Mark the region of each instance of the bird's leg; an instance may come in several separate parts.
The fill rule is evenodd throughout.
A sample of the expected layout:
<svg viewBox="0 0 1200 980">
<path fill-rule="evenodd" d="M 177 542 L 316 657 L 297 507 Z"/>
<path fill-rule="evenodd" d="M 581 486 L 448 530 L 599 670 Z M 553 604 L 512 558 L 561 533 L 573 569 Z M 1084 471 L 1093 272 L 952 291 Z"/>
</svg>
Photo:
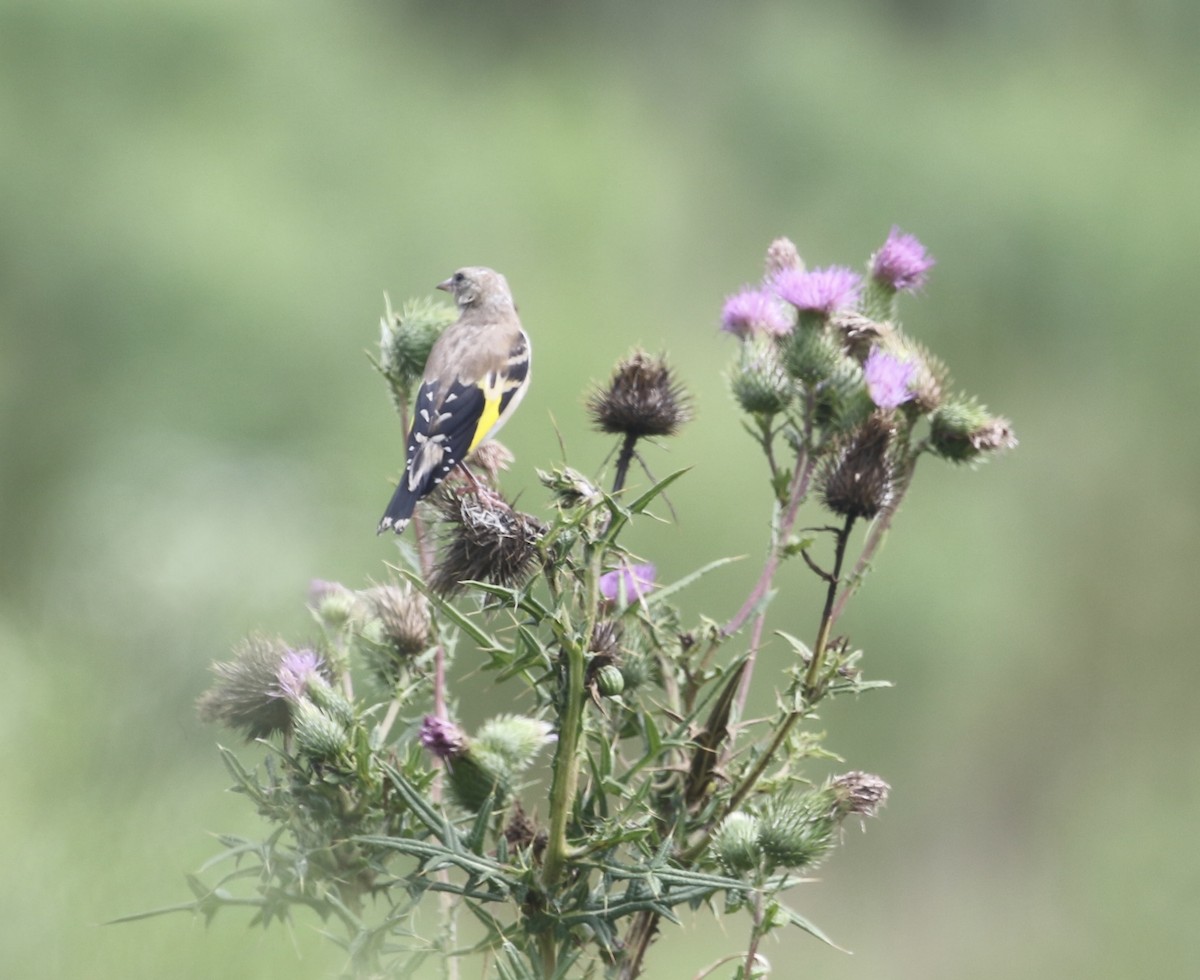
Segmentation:
<svg viewBox="0 0 1200 980">
<path fill-rule="evenodd" d="M 487 501 L 503 501 L 502 495 L 475 476 L 464 460 L 460 460 L 457 465 L 471 485 L 464 492 L 473 493 Z"/>
</svg>

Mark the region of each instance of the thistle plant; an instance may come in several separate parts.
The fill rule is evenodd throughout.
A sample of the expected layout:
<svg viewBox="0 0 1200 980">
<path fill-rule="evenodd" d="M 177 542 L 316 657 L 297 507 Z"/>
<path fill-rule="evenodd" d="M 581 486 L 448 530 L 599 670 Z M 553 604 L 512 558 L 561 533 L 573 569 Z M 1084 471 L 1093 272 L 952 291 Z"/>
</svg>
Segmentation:
<svg viewBox="0 0 1200 980">
<path fill-rule="evenodd" d="M 448 480 L 421 508 L 381 580 L 354 587 L 316 581 L 308 598 L 316 635 L 299 642 L 254 635 L 214 668 L 214 686 L 199 699 L 200 715 L 257 742 L 266 756 L 255 766 L 227 747 L 219 750 L 236 785 L 271 828 L 261 841 L 222 836 L 222 853 L 189 882 L 195 898 L 172 908 L 212 916 L 225 907 L 248 909 L 264 925 L 312 909 L 345 950 L 347 976 L 410 976 L 431 957 L 451 977 L 469 956 L 471 975 L 527 979 L 668 975 L 654 960 L 653 940 L 688 907 L 745 912 L 745 944 L 708 971 L 746 980 L 771 972 L 759 944 L 774 930 L 793 925 L 825 940 L 791 899 L 841 841 L 844 821 L 873 817 L 886 802 L 890 786 L 879 776 L 854 770 L 821 776 L 833 755 L 814 723 L 825 700 L 888 686 L 864 675 L 863 654 L 836 626 L 880 550 L 924 456 L 974 464 L 1016 444 L 1010 425 L 969 396 L 954 394 L 947 370 L 900 326 L 899 302 L 926 282 L 934 261 L 916 239 L 894 229 L 861 274 L 843 266 L 809 269 L 786 238 L 770 244 L 763 279 L 727 297 L 719 323 L 737 341 L 728 375 L 731 396 L 764 460 L 761 476 L 746 478 L 738 494 L 759 492 L 771 527 L 757 581 L 743 600 L 705 614 L 686 606 L 687 589 L 703 576 L 726 574 L 721 556 L 671 582 L 627 545 L 631 529 L 670 510 L 665 493 L 686 471 L 653 479 L 645 455 L 692 420 L 691 400 L 666 358 L 638 350 L 625 357 L 586 401 L 593 427 L 615 440 L 613 472 L 587 475 L 561 464 L 537 470 L 545 501 L 538 515 L 519 512 L 500 492 L 501 472 L 514 460 L 495 444 L 485 444 L 471 480 Z M 425 355 L 453 313 L 423 300 L 385 314 L 376 365 L 406 428 Z M 776 631 L 792 660 L 781 676 L 756 671 L 782 563 L 803 562 L 824 592 L 806 639 Z M 456 662 L 483 670 L 504 708 L 469 726 L 451 690 Z M 746 717 L 747 699 L 756 688 L 773 694 L 774 709 L 764 719 Z M 415 914 L 425 902 L 437 907 L 435 928 Z"/>
</svg>

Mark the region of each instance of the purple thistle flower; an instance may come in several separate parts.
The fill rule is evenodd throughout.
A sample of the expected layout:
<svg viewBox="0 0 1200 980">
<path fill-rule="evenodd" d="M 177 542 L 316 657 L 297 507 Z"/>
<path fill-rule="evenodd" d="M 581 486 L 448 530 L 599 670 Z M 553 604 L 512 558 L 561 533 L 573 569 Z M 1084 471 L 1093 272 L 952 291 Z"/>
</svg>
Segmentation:
<svg viewBox="0 0 1200 980">
<path fill-rule="evenodd" d="M 655 586 L 656 568 L 652 563 L 622 566 L 601 576 L 599 582 L 599 589 L 604 599 L 613 604 L 620 602 L 629 603 L 635 602 L 653 590 Z"/>
<path fill-rule="evenodd" d="M 787 268 L 776 273 L 772 280 L 772 287 L 780 297 L 800 310 L 818 313 L 827 316 L 838 310 L 850 308 L 856 303 L 861 285 L 861 277 L 851 269 L 839 265 L 816 269 Z"/>
<path fill-rule="evenodd" d="M 903 361 L 876 347 L 871 350 L 864 365 L 864 375 L 869 394 L 873 402 L 880 408 L 891 411 L 914 397 L 908 386 L 916 371 L 916 364 Z"/>
<path fill-rule="evenodd" d="M 722 310 L 722 329 L 744 339 L 753 333 L 758 332 L 779 336 L 790 332 L 793 325 L 775 295 L 767 290 L 745 287 L 741 292 L 727 297 Z"/>
<path fill-rule="evenodd" d="M 871 277 L 893 291 L 915 291 L 924 286 L 929 270 L 936 264 L 936 260 L 926 252 L 925 248 L 916 237 L 902 232 L 898 226 L 893 226 L 883 246 L 871 258 Z"/>
<path fill-rule="evenodd" d="M 321 677 L 320 671 L 324 664 L 322 658 L 312 650 L 290 650 L 284 654 L 280 661 L 277 671 L 278 696 L 293 703 L 298 703 L 306 696 L 306 687 L 309 680 L 314 675 Z"/>
<path fill-rule="evenodd" d="M 442 759 L 453 759 L 461 755 L 467 746 L 467 737 L 454 722 L 432 715 L 426 715 L 420 727 L 419 738 L 420 744 L 435 756 Z"/>
</svg>

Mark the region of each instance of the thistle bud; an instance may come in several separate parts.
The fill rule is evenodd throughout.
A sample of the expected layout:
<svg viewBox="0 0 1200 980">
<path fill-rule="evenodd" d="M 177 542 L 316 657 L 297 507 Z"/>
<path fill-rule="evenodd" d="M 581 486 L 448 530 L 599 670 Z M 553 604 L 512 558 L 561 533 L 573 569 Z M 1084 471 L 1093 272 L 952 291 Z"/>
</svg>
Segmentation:
<svg viewBox="0 0 1200 980">
<path fill-rule="evenodd" d="M 339 583 L 314 579 L 309 586 L 308 605 L 318 622 L 330 629 L 335 631 L 345 626 L 355 612 L 358 600 L 355 593 Z"/>
<path fill-rule="evenodd" d="M 829 794 L 820 790 L 802 794 L 789 793 L 774 800 L 761 819 L 758 842 L 771 869 L 778 867 L 800 869 L 814 866 L 830 851 L 835 842 L 836 824 L 831 813 Z"/>
<path fill-rule="evenodd" d="M 740 811 L 735 811 L 726 816 L 715 832 L 710 847 L 719 862 L 731 874 L 745 873 L 758 867 L 763 857 L 763 849 L 759 842 L 760 822 L 756 816 Z"/>
<path fill-rule="evenodd" d="M 896 430 L 895 423 L 879 412 L 870 416 L 864 424 L 838 445 L 822 465 L 817 477 L 817 487 L 825 506 L 834 513 L 847 517 L 871 519 L 892 500 L 895 465 L 892 443 Z"/>
<path fill-rule="evenodd" d="M 542 720 L 519 716 L 505 715 L 496 717 L 484 723 L 469 741 L 456 728 L 449 730 L 446 723 L 430 717 L 422 725 L 421 741 L 447 761 L 450 787 L 456 801 L 468 810 L 479 811 L 491 797 L 495 806 L 503 805 L 510 796 L 516 776 L 533 763 L 539 751 L 552 739 L 550 726 Z M 436 740 L 439 749 L 430 745 Z"/>
<path fill-rule="evenodd" d="M 827 380 L 846 359 L 833 337 L 821 328 L 808 326 L 796 329 L 785 341 L 782 351 L 782 362 L 787 374 L 811 387 Z"/>
<path fill-rule="evenodd" d="M 1007 419 L 990 415 L 985 408 L 973 399 L 961 399 L 945 403 L 932 414 L 929 440 L 932 450 L 943 458 L 957 463 L 980 461 L 988 456 L 1016 446 L 1017 440 Z"/>
<path fill-rule="evenodd" d="M 740 345 L 738 365 L 730 377 L 730 385 L 733 396 L 744 411 L 752 414 L 773 415 L 785 410 L 794 396 L 794 384 L 780 365 L 776 345 L 758 338 Z"/>
<path fill-rule="evenodd" d="M 313 763 L 333 763 L 346 759 L 350 750 L 350 741 L 345 728 L 310 701 L 302 700 L 293 706 L 294 714 L 294 725 L 293 732 L 298 752 Z"/>
<path fill-rule="evenodd" d="M 380 347 L 378 367 L 389 383 L 398 404 L 407 402 L 407 393 L 421 378 L 432 346 L 445 328 L 456 319 L 456 313 L 452 308 L 430 299 L 407 302 L 399 313 L 393 312 L 388 301 L 381 323 Z"/>
<path fill-rule="evenodd" d="M 900 337 L 900 343 L 916 368 L 908 384 L 908 389 L 912 394 L 912 404 L 921 415 L 929 415 L 941 406 L 946 388 L 949 382 L 949 373 L 945 363 L 930 353 L 924 346 L 906 337 Z"/>
<path fill-rule="evenodd" d="M 447 761 L 448 784 L 454 799 L 459 805 L 473 812 L 477 812 L 491 799 L 494 807 L 502 806 L 511 794 L 511 785 L 507 774 L 501 770 L 497 760 L 469 748 L 463 754 Z"/>
<path fill-rule="evenodd" d="M 614 697 L 620 695 L 625 687 L 624 675 L 619 667 L 612 663 L 608 663 L 598 668 L 595 674 L 595 684 L 597 692 L 603 697 Z"/>
<path fill-rule="evenodd" d="M 356 721 L 354 708 L 352 704 L 337 687 L 333 686 L 325 677 L 319 674 L 313 674 L 306 680 L 305 691 L 308 698 L 327 715 L 346 729 L 350 728 Z"/>
<path fill-rule="evenodd" d="M 504 774 L 510 777 L 529 767 L 543 748 L 554 739 L 551 726 L 544 720 L 515 715 L 500 715 L 486 721 L 477 731 L 472 741 L 472 747 L 479 753 L 495 758 L 498 762 L 497 769 L 504 769 Z"/>
</svg>

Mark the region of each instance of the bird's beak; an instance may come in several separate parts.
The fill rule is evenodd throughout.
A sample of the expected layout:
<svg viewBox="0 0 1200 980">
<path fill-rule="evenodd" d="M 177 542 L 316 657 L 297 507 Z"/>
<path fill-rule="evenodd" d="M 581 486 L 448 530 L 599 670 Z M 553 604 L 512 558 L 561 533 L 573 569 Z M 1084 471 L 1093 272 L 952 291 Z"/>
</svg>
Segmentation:
<svg viewBox="0 0 1200 980">
<path fill-rule="evenodd" d="M 453 278 L 449 278 L 437 284 L 436 288 L 448 292 L 452 292 L 453 282 Z"/>
</svg>

